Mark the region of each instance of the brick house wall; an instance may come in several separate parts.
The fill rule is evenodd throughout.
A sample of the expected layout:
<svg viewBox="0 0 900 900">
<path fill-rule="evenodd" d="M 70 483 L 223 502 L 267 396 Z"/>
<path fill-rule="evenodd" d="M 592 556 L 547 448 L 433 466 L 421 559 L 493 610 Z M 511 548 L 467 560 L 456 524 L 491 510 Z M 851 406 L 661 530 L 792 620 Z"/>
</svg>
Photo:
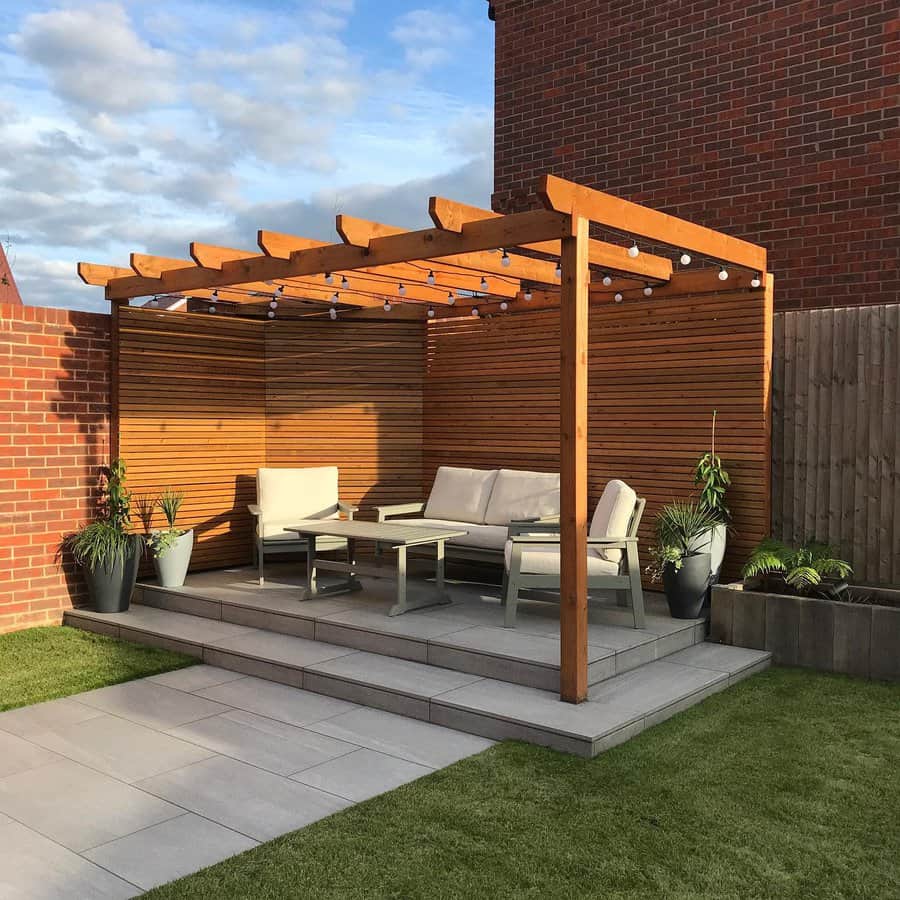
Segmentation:
<svg viewBox="0 0 900 900">
<path fill-rule="evenodd" d="M 82 578 L 70 562 L 57 557 L 60 538 L 93 516 L 99 487 L 98 468 L 108 461 L 110 316 L 0 303 L 0 633 L 34 625 L 58 623 L 64 610 L 85 596 Z"/>
<path fill-rule="evenodd" d="M 766 246 L 777 281 L 776 301 L 780 309 L 895 302 L 900 298 L 900 15 L 896 0 L 844 0 L 840 2 L 715 0 L 606 2 L 593 0 L 491 0 L 496 36 L 495 165 L 494 209 L 507 213 L 531 206 L 533 177 L 549 171 Z"/>
<path fill-rule="evenodd" d="M 4 248 L 0 244 L 0 304 L 23 305 L 20 297 L 17 286 L 7 259 Z"/>
</svg>

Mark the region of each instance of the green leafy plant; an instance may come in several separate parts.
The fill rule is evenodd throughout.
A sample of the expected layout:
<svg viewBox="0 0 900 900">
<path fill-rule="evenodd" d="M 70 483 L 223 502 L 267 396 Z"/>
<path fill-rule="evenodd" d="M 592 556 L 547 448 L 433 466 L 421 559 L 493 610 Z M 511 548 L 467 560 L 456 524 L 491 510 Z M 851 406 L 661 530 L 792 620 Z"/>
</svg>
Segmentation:
<svg viewBox="0 0 900 900">
<path fill-rule="evenodd" d="M 157 504 L 162 511 L 168 523 L 170 531 L 175 528 L 176 517 L 184 499 L 184 493 L 167 487 L 162 493 L 157 500 Z"/>
<path fill-rule="evenodd" d="M 126 472 L 126 465 L 123 459 L 117 459 L 108 467 L 103 470 L 106 481 L 103 505 L 106 520 L 119 529 L 125 530 L 131 522 L 130 506 L 131 502 L 131 495 L 125 486 Z"/>
<path fill-rule="evenodd" d="M 655 527 L 655 541 L 650 551 L 655 563 L 647 568 L 655 581 L 659 579 L 666 565 L 673 565 L 677 572 L 681 569 L 684 559 L 703 551 L 698 545 L 698 540 L 719 522 L 710 510 L 704 507 L 700 501 L 689 501 L 677 500 L 664 506 L 657 515 Z"/>
<path fill-rule="evenodd" d="M 815 591 L 826 578 L 845 579 L 852 573 L 852 567 L 844 560 L 837 558 L 835 549 L 823 543 L 810 541 L 798 547 L 794 547 L 774 538 L 766 538 L 757 545 L 741 572 L 745 580 L 757 578 L 768 579 L 775 582 L 775 589 L 788 590 L 803 596 Z"/>
<path fill-rule="evenodd" d="M 704 454 L 697 462 L 694 475 L 694 483 L 700 485 L 699 496 L 700 505 L 714 516 L 717 524 L 723 523 L 728 524 L 731 520 L 731 513 L 725 501 L 726 492 L 731 483 L 730 476 L 723 466 L 721 458 L 715 453 L 715 432 L 717 411 L 713 410 L 710 451 Z"/>
<path fill-rule="evenodd" d="M 184 530 L 176 527 L 177 516 L 184 499 L 184 493 L 167 487 L 155 501 L 155 505 L 161 509 L 169 527 L 153 531 L 145 538 L 148 548 L 153 556 L 158 559 L 165 555 L 175 544 L 178 538 L 184 534 Z"/>
</svg>

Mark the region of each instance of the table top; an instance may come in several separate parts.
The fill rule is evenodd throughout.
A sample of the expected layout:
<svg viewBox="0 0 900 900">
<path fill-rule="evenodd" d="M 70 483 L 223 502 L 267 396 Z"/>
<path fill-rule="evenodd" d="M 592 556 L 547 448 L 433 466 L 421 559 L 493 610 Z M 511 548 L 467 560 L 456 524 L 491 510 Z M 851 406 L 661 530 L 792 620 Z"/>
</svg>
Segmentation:
<svg viewBox="0 0 900 900">
<path fill-rule="evenodd" d="M 405 525 L 399 522 L 376 522 L 325 519 L 321 520 L 304 520 L 286 527 L 286 531 L 295 531 L 302 535 L 321 535 L 382 542 L 396 547 L 432 543 L 454 537 L 465 536 L 468 532 L 464 530 L 440 527 Z"/>
</svg>

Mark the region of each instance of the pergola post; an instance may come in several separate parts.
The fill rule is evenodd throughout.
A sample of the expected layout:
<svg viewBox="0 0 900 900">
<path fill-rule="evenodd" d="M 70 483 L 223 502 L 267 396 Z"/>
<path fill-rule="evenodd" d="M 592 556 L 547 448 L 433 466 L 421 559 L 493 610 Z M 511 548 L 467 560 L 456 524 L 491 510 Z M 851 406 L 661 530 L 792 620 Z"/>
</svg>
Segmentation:
<svg viewBox="0 0 900 900">
<path fill-rule="evenodd" d="M 573 215 L 571 236 L 563 239 L 561 249 L 560 342 L 560 440 L 561 518 L 560 696 L 562 700 L 577 704 L 587 698 L 587 426 L 589 280 L 589 219 Z"/>
</svg>

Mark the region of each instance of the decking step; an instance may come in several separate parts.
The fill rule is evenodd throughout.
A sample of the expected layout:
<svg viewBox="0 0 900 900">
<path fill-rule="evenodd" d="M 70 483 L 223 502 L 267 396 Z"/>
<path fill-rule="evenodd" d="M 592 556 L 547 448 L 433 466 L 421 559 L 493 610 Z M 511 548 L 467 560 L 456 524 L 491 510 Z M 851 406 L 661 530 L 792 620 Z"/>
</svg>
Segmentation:
<svg viewBox="0 0 900 900">
<path fill-rule="evenodd" d="M 84 610 L 66 612 L 66 624 L 130 640 L 189 653 L 212 665 L 495 739 L 519 739 L 584 756 L 593 756 L 768 665 L 770 653 L 710 644 L 694 645 L 605 680 L 591 689 L 589 701 L 576 706 L 560 702 L 556 693 L 410 660 L 362 651 L 332 643 L 268 631 L 147 606 L 133 606 L 128 612 L 106 615 Z"/>
<path fill-rule="evenodd" d="M 392 618 L 385 615 L 393 600 L 391 582 L 363 578 L 364 593 L 300 602 L 297 587 L 259 589 L 255 583 L 227 587 L 202 585 L 167 590 L 147 583 L 137 586 L 137 604 L 305 638 L 551 691 L 559 684 L 559 616 L 556 606 L 522 603 L 517 629 L 503 628 L 503 611 L 496 597 L 478 596 L 477 588 L 453 586 L 462 601 Z M 588 684 L 593 685 L 703 641 L 706 627 L 703 620 L 674 620 L 666 616 L 648 614 L 645 629 L 633 629 L 630 611 L 617 608 L 594 608 L 588 636 Z M 420 584 L 411 589 L 430 589 Z"/>
</svg>

